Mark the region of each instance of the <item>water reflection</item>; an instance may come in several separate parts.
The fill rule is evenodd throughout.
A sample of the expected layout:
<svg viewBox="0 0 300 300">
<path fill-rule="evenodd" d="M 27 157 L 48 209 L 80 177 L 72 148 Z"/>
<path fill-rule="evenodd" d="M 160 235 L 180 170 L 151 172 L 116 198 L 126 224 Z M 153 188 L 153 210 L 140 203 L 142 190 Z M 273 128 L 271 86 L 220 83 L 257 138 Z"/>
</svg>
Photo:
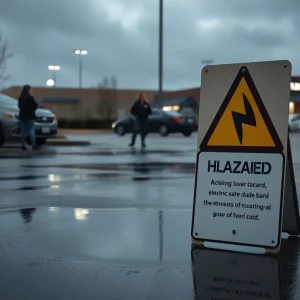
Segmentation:
<svg viewBox="0 0 300 300">
<path fill-rule="evenodd" d="M 281 300 L 280 277 L 280 272 L 278 260 L 272 257 L 265 257 L 257 255 L 251 255 L 239 253 L 218 251 L 214 250 L 194 249 L 192 253 L 192 257 L 194 268 L 194 278 L 196 299 L 266 299 Z"/>
<path fill-rule="evenodd" d="M 149 180 L 152 178 L 148 176 L 145 175 L 149 174 L 150 171 L 152 171 L 148 163 L 137 163 L 139 164 L 134 164 L 133 169 L 133 170 L 136 174 L 133 178 L 134 181 L 142 181 Z"/>
<path fill-rule="evenodd" d="M 300 285 L 298 273 L 299 240 L 283 240 L 282 249 L 280 256 L 276 257 L 249 254 L 199 248 L 193 248 L 192 253 L 194 287 L 196 299 L 270 299 L 274 300 L 289 299 L 298 299 L 296 295 Z"/>
<path fill-rule="evenodd" d="M 147 153 L 146 149 L 144 148 L 139 149 L 141 150 L 135 150 L 137 149 L 133 147 L 132 149 L 131 147 L 130 153 L 133 155 L 138 155 L 136 154 L 141 155 L 146 155 Z M 127 152 L 126 152 L 122 154 L 127 154 Z M 120 154 L 122 153 L 117 153 Z"/>
<path fill-rule="evenodd" d="M 59 210 L 59 208 L 57 207 L 49 207 L 49 211 L 52 212 L 58 212 Z"/>
<path fill-rule="evenodd" d="M 300 279 L 299 268 L 300 242 L 299 238 L 291 238 L 287 240 L 282 240 L 282 247 L 280 255 L 280 264 L 282 273 L 283 289 L 282 294 L 283 292 L 283 299 L 289 299 L 294 300 L 299 299 L 300 289 Z"/>
<path fill-rule="evenodd" d="M 54 174 L 49 174 L 48 176 L 48 180 L 51 182 L 60 182 L 61 180 L 61 179 L 60 175 Z"/>
<path fill-rule="evenodd" d="M 74 215 L 76 220 L 82 221 L 87 219 L 87 215 L 89 214 L 89 210 L 88 209 L 80 208 L 75 208 L 74 211 Z"/>
<path fill-rule="evenodd" d="M 60 185 L 51 185 L 50 188 L 55 189 L 59 189 L 60 187 Z"/>
<path fill-rule="evenodd" d="M 61 179 L 60 175 L 56 174 L 50 174 L 48 175 L 48 179 L 51 183 L 55 183 L 49 186 L 51 187 L 49 188 L 54 189 L 59 189 L 60 187 L 60 185 L 56 183 L 58 183 L 62 180 Z"/>
<path fill-rule="evenodd" d="M 32 215 L 36 210 L 36 208 L 26 208 L 24 209 L 20 209 L 20 213 L 25 223 L 30 223 L 32 220 Z"/>
</svg>

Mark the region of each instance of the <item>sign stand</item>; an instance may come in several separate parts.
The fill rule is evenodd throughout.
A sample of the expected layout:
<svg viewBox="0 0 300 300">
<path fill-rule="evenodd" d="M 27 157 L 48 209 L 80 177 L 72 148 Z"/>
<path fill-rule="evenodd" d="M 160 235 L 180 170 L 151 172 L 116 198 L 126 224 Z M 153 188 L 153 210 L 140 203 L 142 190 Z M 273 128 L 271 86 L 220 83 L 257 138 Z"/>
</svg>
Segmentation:
<svg viewBox="0 0 300 300">
<path fill-rule="evenodd" d="M 300 223 L 299 210 L 297 194 L 294 172 L 292 154 L 291 150 L 290 139 L 288 138 L 287 156 L 286 171 L 285 189 L 284 196 L 283 222 L 283 229 L 282 231 L 292 236 L 300 236 Z"/>
<path fill-rule="evenodd" d="M 295 234 L 299 232 L 299 211 L 297 202 L 291 154 L 287 130 L 291 72 L 291 64 L 287 61 L 209 66 L 203 69 L 202 78 L 198 138 L 199 151 L 197 157 L 192 225 L 191 232 L 193 243 L 200 244 L 209 242 L 263 248 L 268 252 L 278 252 L 280 248 L 282 231 Z M 287 197 L 287 202 L 283 211 L 283 197 Z M 217 90 L 215 87 L 215 81 L 221 82 Z M 293 209 L 293 218 L 290 217 Z"/>
</svg>

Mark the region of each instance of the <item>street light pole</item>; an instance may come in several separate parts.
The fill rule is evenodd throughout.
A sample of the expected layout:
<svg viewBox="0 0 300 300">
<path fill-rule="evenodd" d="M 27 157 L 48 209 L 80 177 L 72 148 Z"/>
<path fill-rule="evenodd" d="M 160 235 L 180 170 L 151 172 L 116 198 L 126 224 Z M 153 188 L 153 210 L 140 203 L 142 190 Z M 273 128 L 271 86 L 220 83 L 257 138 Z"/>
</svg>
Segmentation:
<svg viewBox="0 0 300 300">
<path fill-rule="evenodd" d="M 88 50 L 76 49 L 73 51 L 75 55 L 79 55 L 79 86 L 80 104 L 80 108 L 81 116 L 83 124 L 83 128 L 85 125 L 85 117 L 83 101 L 82 88 L 82 56 L 84 56 L 88 54 Z"/>
<path fill-rule="evenodd" d="M 56 86 L 56 72 L 60 70 L 60 66 L 56 65 L 49 65 L 48 68 L 51 72 L 52 70 L 53 75 L 52 73 L 53 79 L 53 86 Z"/>
<path fill-rule="evenodd" d="M 75 55 L 79 55 L 79 88 L 81 91 L 82 87 L 82 56 L 84 56 L 88 54 L 88 51 L 86 50 L 79 49 L 75 49 L 74 52 Z"/>
<path fill-rule="evenodd" d="M 82 89 L 82 59 L 80 55 L 79 62 L 79 88 Z"/>
<path fill-rule="evenodd" d="M 56 73 L 57 72 L 53 71 L 53 77 L 54 85 L 56 85 Z"/>
<path fill-rule="evenodd" d="M 158 53 L 159 57 L 159 64 L 158 66 L 159 70 L 158 74 L 159 80 L 159 87 L 158 100 L 162 100 L 163 92 L 163 0 L 159 0 L 159 49 Z"/>
</svg>

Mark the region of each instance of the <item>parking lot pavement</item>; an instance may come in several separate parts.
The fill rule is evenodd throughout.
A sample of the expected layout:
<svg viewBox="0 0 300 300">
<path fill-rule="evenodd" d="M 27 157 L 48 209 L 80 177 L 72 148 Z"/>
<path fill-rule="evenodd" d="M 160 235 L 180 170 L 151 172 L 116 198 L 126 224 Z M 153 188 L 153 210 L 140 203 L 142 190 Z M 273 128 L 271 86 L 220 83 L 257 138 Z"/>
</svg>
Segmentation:
<svg viewBox="0 0 300 300">
<path fill-rule="evenodd" d="M 277 258 L 271 259 L 251 255 L 247 257 L 232 253 L 228 256 L 220 251 L 191 249 L 190 238 L 191 212 L 193 195 L 196 146 L 196 135 L 189 138 L 176 135 L 165 138 L 154 136 L 148 136 L 146 150 L 141 150 L 138 139 L 134 150 L 128 148 L 129 136 L 119 137 L 109 134 L 69 135 L 68 139 L 89 140 L 93 143 L 88 147 L 46 147 L 36 153 L 22 153 L 17 149 L 4 148 L 0 150 L 0 288 L 3 299 L 169 299 L 252 299 L 253 295 L 265 295 L 259 299 L 280 299 L 280 292 L 284 293 L 282 299 L 299 299 L 300 290 L 299 275 L 299 256 L 300 242 L 296 240 L 284 240 L 282 254 Z M 296 179 L 300 178 L 300 138 L 296 135 L 291 136 L 295 166 Z M 237 275 L 237 280 L 234 287 L 222 279 Z M 242 285 L 246 280 L 257 283 L 253 286 Z M 235 262 L 230 265 L 220 263 L 216 268 L 216 262 Z M 248 298 L 242 297 L 247 292 Z"/>
</svg>

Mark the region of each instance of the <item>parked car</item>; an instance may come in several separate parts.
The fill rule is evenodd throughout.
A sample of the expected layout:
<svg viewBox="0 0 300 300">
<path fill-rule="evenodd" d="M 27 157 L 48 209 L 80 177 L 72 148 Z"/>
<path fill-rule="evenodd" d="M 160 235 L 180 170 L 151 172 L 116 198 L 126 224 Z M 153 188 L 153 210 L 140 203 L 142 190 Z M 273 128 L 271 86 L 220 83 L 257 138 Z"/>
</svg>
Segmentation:
<svg viewBox="0 0 300 300">
<path fill-rule="evenodd" d="M 166 136 L 171 133 L 181 133 L 185 136 L 190 136 L 193 132 L 198 130 L 198 121 L 196 117 L 191 115 L 186 115 L 179 113 L 175 111 L 164 111 L 160 109 L 153 108 L 148 120 L 147 133 L 158 133 L 162 136 Z M 112 125 L 114 132 L 121 136 L 125 135 L 127 133 L 132 133 L 134 129 L 134 124 L 135 120 L 133 116 L 129 116 L 115 121 Z"/>
<path fill-rule="evenodd" d="M 0 148 L 7 142 L 11 142 L 20 139 L 20 124 L 18 117 L 19 113 L 18 102 L 14 99 L 3 94 L 0 94 Z M 35 125 L 36 141 L 37 145 L 41 146 L 46 143 L 47 139 L 57 137 L 58 123 L 55 116 L 50 110 L 38 108 L 36 111 L 36 120 Z M 30 140 L 28 136 L 28 143 L 30 143 Z"/>
<path fill-rule="evenodd" d="M 300 131 L 300 114 L 290 114 L 289 119 L 289 126 L 290 132 L 295 132 Z"/>
</svg>

